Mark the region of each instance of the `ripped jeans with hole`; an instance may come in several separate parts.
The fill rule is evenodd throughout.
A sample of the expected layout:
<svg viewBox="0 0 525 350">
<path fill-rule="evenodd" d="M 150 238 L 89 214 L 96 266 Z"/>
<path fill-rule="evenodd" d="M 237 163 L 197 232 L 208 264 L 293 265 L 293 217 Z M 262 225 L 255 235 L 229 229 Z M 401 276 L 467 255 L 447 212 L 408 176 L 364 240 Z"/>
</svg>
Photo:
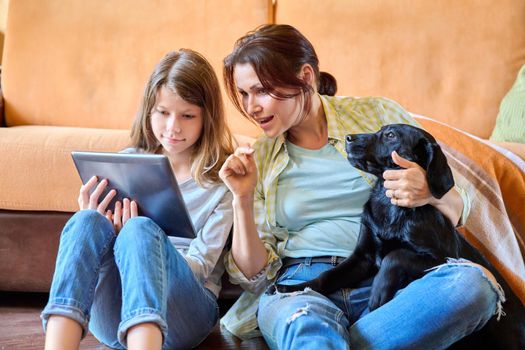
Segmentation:
<svg viewBox="0 0 525 350">
<path fill-rule="evenodd" d="M 482 327 L 495 315 L 500 298 L 499 290 L 484 274 L 478 267 L 457 263 L 449 263 L 427 273 L 424 277 L 413 282 L 396 293 L 394 299 L 372 312 L 368 311 L 368 300 L 370 293 L 372 280 L 365 281 L 356 289 L 341 289 L 327 297 L 309 289 L 293 293 L 263 294 L 259 302 L 258 323 L 265 339 L 271 349 L 313 349 L 317 350 L 342 349 L 445 349 L 463 337 Z M 279 284 L 296 284 L 312 279 L 334 266 L 327 263 L 313 263 L 307 258 L 303 264 L 291 266 L 282 271 L 278 279 Z"/>
</svg>

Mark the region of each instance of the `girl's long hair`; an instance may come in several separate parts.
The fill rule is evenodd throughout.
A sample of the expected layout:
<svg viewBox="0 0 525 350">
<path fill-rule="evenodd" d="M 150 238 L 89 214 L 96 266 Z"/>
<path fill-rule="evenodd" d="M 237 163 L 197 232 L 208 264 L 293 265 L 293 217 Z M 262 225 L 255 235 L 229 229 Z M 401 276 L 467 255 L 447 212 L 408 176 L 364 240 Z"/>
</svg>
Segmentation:
<svg viewBox="0 0 525 350">
<path fill-rule="evenodd" d="M 218 173 L 227 156 L 233 152 L 232 137 L 226 122 L 220 87 L 217 77 L 211 65 L 200 53 L 187 49 L 181 49 L 169 53 L 157 64 L 146 85 L 140 109 L 137 114 L 131 130 L 131 146 L 148 153 L 158 153 L 162 152 L 162 147 L 154 135 L 151 125 L 151 114 L 156 102 L 157 93 L 161 87 L 165 87 L 177 94 L 187 102 L 202 107 L 203 123 L 203 129 L 200 137 L 194 145 L 191 157 L 191 175 L 201 187 L 207 183 L 221 183 Z"/>
</svg>

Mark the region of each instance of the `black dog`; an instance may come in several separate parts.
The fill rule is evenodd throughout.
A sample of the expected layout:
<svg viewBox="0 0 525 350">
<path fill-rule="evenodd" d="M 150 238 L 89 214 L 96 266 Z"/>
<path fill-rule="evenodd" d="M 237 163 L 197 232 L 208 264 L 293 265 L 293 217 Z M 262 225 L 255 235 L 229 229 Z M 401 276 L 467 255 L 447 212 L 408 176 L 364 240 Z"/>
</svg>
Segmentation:
<svg viewBox="0 0 525 350">
<path fill-rule="evenodd" d="M 454 186 L 454 180 L 445 156 L 433 136 L 421 129 L 403 124 L 391 124 L 372 134 L 346 135 L 346 148 L 349 162 L 357 168 L 375 175 L 378 179 L 364 208 L 358 242 L 353 254 L 339 265 L 310 281 L 296 285 L 276 285 L 278 292 L 293 292 L 309 287 L 326 296 L 342 288 L 356 287 L 364 280 L 374 276 L 369 304 L 371 311 L 391 300 L 398 290 L 426 274 L 428 269 L 447 262 L 447 258 L 463 258 L 479 264 L 490 270 L 501 285 L 506 296 L 505 309 L 506 315 L 498 321 L 493 316 L 486 326 L 454 345 L 453 348 L 478 349 L 525 349 L 525 308 L 495 268 L 455 230 L 454 225 L 435 207 L 428 205 L 412 208 L 394 206 L 385 194 L 383 172 L 388 169 L 399 169 L 390 156 L 394 150 L 404 158 L 415 162 L 425 169 L 429 188 L 433 196 L 439 199 Z"/>
</svg>

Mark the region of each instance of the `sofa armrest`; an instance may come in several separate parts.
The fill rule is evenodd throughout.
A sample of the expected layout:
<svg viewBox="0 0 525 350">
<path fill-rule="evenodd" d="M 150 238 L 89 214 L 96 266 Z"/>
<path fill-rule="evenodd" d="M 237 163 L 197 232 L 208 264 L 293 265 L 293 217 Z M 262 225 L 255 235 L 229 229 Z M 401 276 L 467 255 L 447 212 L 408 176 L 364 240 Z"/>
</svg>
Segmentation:
<svg viewBox="0 0 525 350">
<path fill-rule="evenodd" d="M 489 141 L 512 152 L 524 160 L 525 160 L 525 143 L 509 142 L 505 142 Z"/>
<path fill-rule="evenodd" d="M 4 109 L 4 103 L 2 90 L 1 81 L 1 65 L 0 68 L 0 127 L 4 127 L 5 126 Z"/>
<path fill-rule="evenodd" d="M 2 91 L 0 86 L 0 127 L 5 127 L 4 110 L 4 103 Z"/>
</svg>

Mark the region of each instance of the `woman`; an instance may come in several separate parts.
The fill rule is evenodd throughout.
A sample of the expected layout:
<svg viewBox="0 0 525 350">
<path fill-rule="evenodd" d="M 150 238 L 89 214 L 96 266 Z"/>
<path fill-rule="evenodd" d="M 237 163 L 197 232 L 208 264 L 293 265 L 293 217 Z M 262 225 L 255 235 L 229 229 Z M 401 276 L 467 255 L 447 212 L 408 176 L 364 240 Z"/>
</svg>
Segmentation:
<svg viewBox="0 0 525 350">
<path fill-rule="evenodd" d="M 358 349 L 445 348 L 486 323 L 497 309 L 498 295 L 481 268 L 463 264 L 449 264 L 433 271 L 400 291 L 392 301 L 370 313 L 367 308 L 371 281 L 367 281 L 358 289 L 344 289 L 326 297 L 309 290 L 293 294 L 262 294 L 271 283 L 292 284 L 310 280 L 351 254 L 356 243 L 363 203 L 367 200 L 374 179 L 352 167 L 346 160 L 344 149 L 344 136 L 349 133 L 376 132 L 383 124 L 398 123 L 417 124 L 397 103 L 384 98 L 364 98 L 334 97 L 337 83 L 331 75 L 319 71 L 317 56 L 310 42 L 293 27 L 285 25 L 265 25 L 237 40 L 233 52 L 224 59 L 224 73 L 227 90 L 238 109 L 261 126 L 264 134 L 253 147 L 240 147 L 223 165 L 220 175 L 233 194 L 234 228 L 232 247 L 226 258 L 226 267 L 233 280 L 252 293 L 245 293 L 222 320 L 224 326 L 242 338 L 258 335 L 258 327 L 272 349 L 330 349 L 349 348 Z M 403 169 L 384 172 L 386 194 L 396 206 L 413 207 L 431 203 L 454 223 L 462 223 L 468 214 L 469 202 L 463 190 L 453 189 L 439 200 L 430 195 L 423 168 L 393 152 L 393 161 Z"/>
</svg>

